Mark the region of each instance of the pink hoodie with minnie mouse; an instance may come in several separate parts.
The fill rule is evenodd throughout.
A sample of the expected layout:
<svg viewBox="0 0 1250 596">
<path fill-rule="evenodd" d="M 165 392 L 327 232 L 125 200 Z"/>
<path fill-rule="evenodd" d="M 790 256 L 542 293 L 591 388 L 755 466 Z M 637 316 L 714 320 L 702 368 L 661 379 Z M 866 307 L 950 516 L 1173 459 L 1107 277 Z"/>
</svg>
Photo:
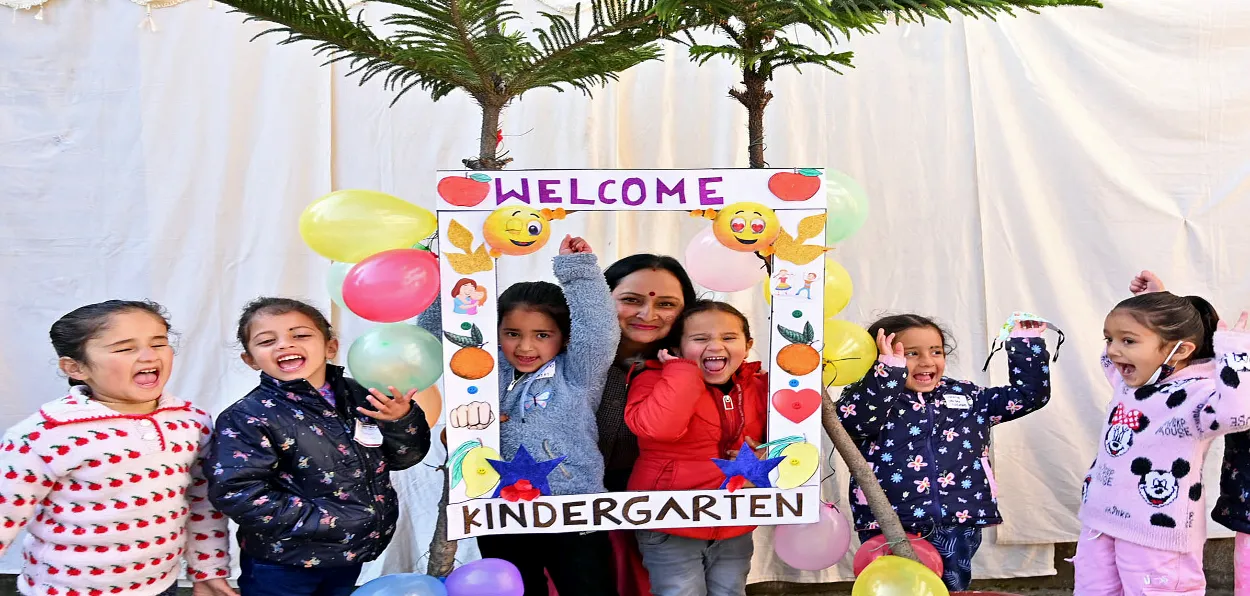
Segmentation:
<svg viewBox="0 0 1250 596">
<path fill-rule="evenodd" d="M 1084 481 L 1079 518 L 1085 526 L 1109 536 L 1151 548 L 1186 553 L 1201 549 L 1207 537 L 1205 491 L 1201 478 L 1203 463 L 1211 442 L 1220 435 L 1250 429 L 1250 334 L 1220 330 L 1214 334 L 1215 358 L 1190 364 L 1164 380 L 1135 389 L 1126 385 L 1111 360 L 1104 354 L 1101 363 L 1114 392 L 1097 457 Z"/>
</svg>

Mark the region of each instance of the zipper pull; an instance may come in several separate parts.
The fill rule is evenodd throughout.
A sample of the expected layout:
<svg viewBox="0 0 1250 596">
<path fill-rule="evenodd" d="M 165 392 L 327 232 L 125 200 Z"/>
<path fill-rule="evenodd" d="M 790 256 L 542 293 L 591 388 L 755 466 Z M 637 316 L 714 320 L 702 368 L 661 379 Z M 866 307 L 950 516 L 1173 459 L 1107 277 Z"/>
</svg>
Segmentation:
<svg viewBox="0 0 1250 596">
<path fill-rule="evenodd" d="M 731 411 L 734 410 L 734 406 L 732 398 L 727 394 L 723 396 L 724 409 L 727 411 Z"/>
</svg>

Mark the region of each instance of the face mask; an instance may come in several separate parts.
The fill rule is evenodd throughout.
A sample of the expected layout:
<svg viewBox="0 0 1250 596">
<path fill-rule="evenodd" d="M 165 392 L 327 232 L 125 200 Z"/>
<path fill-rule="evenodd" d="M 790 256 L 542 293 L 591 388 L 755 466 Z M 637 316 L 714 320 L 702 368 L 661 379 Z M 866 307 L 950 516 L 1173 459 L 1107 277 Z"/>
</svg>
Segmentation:
<svg viewBox="0 0 1250 596">
<path fill-rule="evenodd" d="M 1178 342 L 1174 347 L 1166 358 L 1164 363 L 1157 369 L 1149 380 L 1144 385 L 1154 384 L 1160 380 L 1169 376 L 1175 371 L 1175 367 L 1168 364 L 1184 342 Z"/>
</svg>

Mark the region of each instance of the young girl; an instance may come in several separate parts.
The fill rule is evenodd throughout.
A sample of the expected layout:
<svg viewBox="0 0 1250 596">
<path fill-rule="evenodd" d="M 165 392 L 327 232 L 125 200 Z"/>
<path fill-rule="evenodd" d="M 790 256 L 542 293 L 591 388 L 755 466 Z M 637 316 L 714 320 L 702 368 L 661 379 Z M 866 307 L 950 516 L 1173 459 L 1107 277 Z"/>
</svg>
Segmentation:
<svg viewBox="0 0 1250 596">
<path fill-rule="evenodd" d="M 511 460 L 521 446 L 537 461 L 565 458 L 547 478 L 552 495 L 604 493 L 604 463 L 597 443 L 596 414 L 608 370 L 614 360 L 620 332 L 608 287 L 590 246 L 581 238 L 564 237 L 553 269 L 564 290 L 548 282 L 525 282 L 512 285 L 498 296 L 500 367 L 499 427 L 502 458 Z M 483 557 L 506 559 L 520 570 L 527 594 L 547 594 L 546 572 L 562 595 L 616 595 L 611 546 L 606 532 L 485 536 L 477 540 Z M 430 332 L 441 335 L 441 306 L 437 301 L 417 321 Z"/>
<path fill-rule="evenodd" d="M 699 301 L 686 307 L 672 330 L 676 345 L 671 352 L 663 349 L 631 385 L 625 419 L 637 436 L 641 453 L 629 482 L 630 491 L 716 489 L 722 485 L 725 476 L 712 459 L 734 458 L 744 442 L 754 448 L 764 439 L 768 393 L 767 375 L 758 362 L 743 362 L 753 343 L 747 319 L 734 307 L 723 302 Z M 712 596 L 737 596 L 744 595 L 753 552 L 752 527 L 684 528 L 637 532 L 637 539 L 650 579 L 653 595 L 672 596 L 697 593 Z"/>
<path fill-rule="evenodd" d="M 238 538 L 242 554 L 239 584 L 244 596 L 345 596 L 352 593 L 363 562 L 374 560 L 391 541 L 398 515 L 398 497 L 390 483 L 389 470 L 401 470 L 420 463 L 429 448 L 430 433 L 423 411 L 412 402 L 415 390 L 401 397 L 392 386 L 393 399 L 374 389 L 367 390 L 326 360 L 335 356 L 339 347 L 328 321 L 316 308 L 293 299 L 261 298 L 249 303 L 240 316 L 237 333 L 244 363 L 261 372 L 259 386 L 219 415 L 208 490 L 213 503 L 239 525 Z"/>
<path fill-rule="evenodd" d="M 1026 415 L 1045 406 L 1050 396 L 1048 353 L 1040 336 L 1046 326 L 1033 321 L 1016 324 L 1007 343 L 1010 386 L 989 388 L 944 377 L 946 358 L 950 351 L 944 330 L 931 319 L 912 314 L 885 317 L 868 328 L 878 338 L 879 362 L 862 380 L 845 388 L 838 403 L 839 417 L 877 473 L 886 494 L 907 530 L 924 536 L 937 548 L 944 565 L 943 581 L 951 591 L 966 590 L 971 580 L 971 561 L 981 542 L 981 528 L 1002 523 L 997 507 L 997 488 L 988 458 L 991 427 Z M 863 542 L 880 532 L 860 488 L 852 481 L 850 486 L 853 517 Z"/>
<path fill-rule="evenodd" d="M 1084 483 L 1080 516 L 1083 526 L 1074 561 L 1076 593 L 1083 595 L 1204 594 L 1205 590 L 1202 557 L 1206 535 L 1204 490 L 1201 475 L 1206 452 L 1215 437 L 1250 427 L 1250 334 L 1246 334 L 1246 312 L 1229 331 L 1208 302 L 1198 297 L 1180 297 L 1164 291 L 1145 274 L 1132 283 L 1139 295 L 1120 302 L 1107 316 L 1103 328 L 1107 346 L 1101 362 L 1113 392 L 1099 450 Z"/>
<path fill-rule="evenodd" d="M 210 440 L 211 420 L 207 413 L 163 391 L 174 365 L 168 323 L 159 305 L 149 302 L 111 300 L 78 308 L 56 321 L 49 332 L 62 371 L 71 379 L 69 395 L 41 406 L 41 410 L 7 431 L 0 452 L 0 518 L 0 551 L 7 550 L 23 527 L 29 531 L 22 544 L 23 565 L 16 587 L 24 595 L 92 596 L 123 592 L 137 596 L 174 595 L 183 557 L 197 596 L 236 595 L 227 582 L 229 563 L 226 519 L 207 501 L 201 457 Z"/>
</svg>

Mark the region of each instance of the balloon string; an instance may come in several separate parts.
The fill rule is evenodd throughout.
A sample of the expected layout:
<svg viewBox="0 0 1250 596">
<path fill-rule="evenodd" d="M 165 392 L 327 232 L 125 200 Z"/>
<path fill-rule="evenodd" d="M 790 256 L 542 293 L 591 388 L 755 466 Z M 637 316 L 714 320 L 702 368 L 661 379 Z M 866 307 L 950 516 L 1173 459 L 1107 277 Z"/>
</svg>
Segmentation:
<svg viewBox="0 0 1250 596">
<path fill-rule="evenodd" d="M 879 546 L 870 550 L 870 552 L 875 552 L 883 548 L 890 548 L 892 552 L 894 546 L 896 546 L 903 543 L 903 541 L 896 541 L 892 542 L 885 542 Z M 920 539 L 926 540 L 936 532 L 936 527 L 930 527 L 925 534 L 920 536 Z M 910 541 L 909 537 L 908 541 Z"/>
</svg>

